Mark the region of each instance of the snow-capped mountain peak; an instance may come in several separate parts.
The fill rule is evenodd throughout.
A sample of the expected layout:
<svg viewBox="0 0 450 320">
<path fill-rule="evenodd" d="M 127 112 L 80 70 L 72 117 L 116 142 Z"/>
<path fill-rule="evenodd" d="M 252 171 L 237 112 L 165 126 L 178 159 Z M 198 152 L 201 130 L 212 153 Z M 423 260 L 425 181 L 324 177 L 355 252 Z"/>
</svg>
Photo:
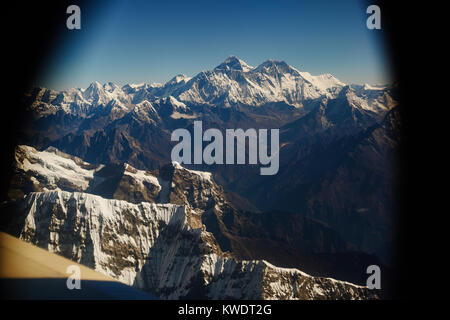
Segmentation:
<svg viewBox="0 0 450 320">
<path fill-rule="evenodd" d="M 278 73 L 295 73 L 296 70 L 288 65 L 286 62 L 277 60 L 269 59 L 258 66 L 255 70 L 255 71 L 260 72 L 264 72 L 269 74 Z"/>
<path fill-rule="evenodd" d="M 322 90 L 327 90 L 336 87 L 344 87 L 346 84 L 342 82 L 338 79 L 332 75 L 328 73 L 315 76 L 312 75 L 308 72 L 299 72 L 302 77 L 311 83 L 316 87 Z"/>
<path fill-rule="evenodd" d="M 121 90 L 121 88 L 116 84 L 112 82 L 108 82 L 103 85 L 103 89 L 109 92 L 113 92 L 119 90 Z"/>
<path fill-rule="evenodd" d="M 231 70 L 235 70 L 240 71 L 247 72 L 253 69 L 255 68 L 251 66 L 250 66 L 244 61 L 235 56 L 231 55 L 233 56 L 228 57 L 224 62 L 217 66 L 214 70 L 218 71 L 219 70 L 227 70 L 225 71 Z"/>
<path fill-rule="evenodd" d="M 99 82 L 95 81 L 91 83 L 88 88 L 86 88 L 83 92 L 83 98 L 87 100 L 92 99 L 96 97 L 103 91 L 103 87 L 102 86 Z"/>
<path fill-rule="evenodd" d="M 187 82 L 192 78 L 183 74 L 179 74 L 177 75 L 167 82 L 167 84 L 171 84 L 171 85 L 180 83 L 181 82 Z"/>
<path fill-rule="evenodd" d="M 173 106 L 175 110 L 181 109 L 182 110 L 186 110 L 187 107 L 186 104 L 182 103 L 172 96 L 167 96 L 169 97 L 162 98 L 155 101 L 156 104 L 169 104 Z"/>
<path fill-rule="evenodd" d="M 363 85 L 363 89 L 366 90 L 383 90 L 387 88 L 387 86 L 385 85 L 370 85 L 366 83 Z"/>
</svg>

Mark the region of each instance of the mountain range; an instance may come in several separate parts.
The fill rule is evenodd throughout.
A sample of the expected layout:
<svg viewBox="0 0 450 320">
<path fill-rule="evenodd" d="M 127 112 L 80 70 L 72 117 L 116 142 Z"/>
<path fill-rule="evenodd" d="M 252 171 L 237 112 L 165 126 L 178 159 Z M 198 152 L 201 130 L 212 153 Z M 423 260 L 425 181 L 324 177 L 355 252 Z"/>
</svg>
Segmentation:
<svg viewBox="0 0 450 320">
<path fill-rule="evenodd" d="M 195 297 L 220 298 L 366 298 L 374 295 L 363 288 L 347 283 L 365 284 L 367 265 L 377 264 L 389 269 L 393 231 L 397 155 L 400 125 L 396 86 L 347 85 L 329 74 L 315 76 L 298 70 L 281 61 L 269 60 L 254 68 L 235 56 L 231 56 L 211 71 L 203 71 L 192 77 L 178 75 L 164 84 L 128 84 L 121 87 L 112 83 L 102 85 L 94 81 L 87 89 L 76 88 L 60 91 L 43 88 L 34 88 L 24 97 L 30 117 L 24 121 L 8 202 L 2 205 L 8 214 L 3 217 L 10 233 L 165 298 Z M 202 120 L 204 128 L 255 128 L 280 128 L 280 170 L 276 176 L 260 176 L 258 165 L 181 165 L 170 160 L 170 133 L 179 127 L 192 131 L 194 120 Z M 325 280 L 329 276 L 340 280 Z M 122 235 L 113 240 L 112 234 Z"/>
</svg>

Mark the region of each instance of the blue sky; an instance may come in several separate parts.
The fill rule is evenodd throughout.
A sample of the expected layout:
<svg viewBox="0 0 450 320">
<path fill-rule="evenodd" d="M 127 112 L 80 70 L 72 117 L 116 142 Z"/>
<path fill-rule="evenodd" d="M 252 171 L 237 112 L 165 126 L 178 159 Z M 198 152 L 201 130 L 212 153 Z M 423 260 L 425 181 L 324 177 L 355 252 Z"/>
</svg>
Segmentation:
<svg viewBox="0 0 450 320">
<path fill-rule="evenodd" d="M 253 1 L 249 0 L 167 1 L 112 0 L 96 2 L 95 6 L 81 6 L 81 30 L 65 30 L 57 47 L 49 53 L 36 84 L 58 90 L 73 87 L 87 87 L 93 80 L 102 83 L 111 81 L 119 84 L 149 82 L 164 82 L 181 73 L 192 76 L 203 70 L 209 70 L 218 65 L 230 55 L 236 55 L 251 65 L 256 66 L 269 59 L 282 60 L 302 71 L 307 71 L 313 74 L 330 73 L 347 83 L 366 83 L 375 84 L 389 81 L 389 67 L 382 39 L 382 31 L 366 29 L 366 3 L 358 0 L 327 1 L 323 0 L 310 1 L 289 0 Z"/>
</svg>

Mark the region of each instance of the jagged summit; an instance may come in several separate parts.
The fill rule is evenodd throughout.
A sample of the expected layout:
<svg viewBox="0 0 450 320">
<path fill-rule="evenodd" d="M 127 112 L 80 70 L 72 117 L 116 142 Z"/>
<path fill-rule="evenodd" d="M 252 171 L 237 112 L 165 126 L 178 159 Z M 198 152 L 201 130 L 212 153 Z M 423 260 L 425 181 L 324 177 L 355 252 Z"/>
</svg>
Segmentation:
<svg viewBox="0 0 450 320">
<path fill-rule="evenodd" d="M 175 76 L 166 83 L 171 84 L 175 84 L 179 83 L 183 81 L 186 82 L 192 79 L 184 74 L 179 74 Z"/>
<path fill-rule="evenodd" d="M 284 61 L 280 61 L 271 59 L 269 59 L 258 66 L 254 71 L 256 72 L 260 72 L 273 75 L 280 74 L 288 74 L 299 75 L 299 72 L 294 68 L 289 65 Z"/>
<path fill-rule="evenodd" d="M 279 60 L 269 59 L 259 65 L 258 68 L 263 67 L 275 66 L 284 67 L 290 67 L 285 61 Z"/>
<path fill-rule="evenodd" d="M 94 81 L 84 90 L 83 95 L 85 98 L 89 98 L 96 94 L 98 94 L 98 92 L 102 90 L 102 86 L 98 81 Z"/>
<path fill-rule="evenodd" d="M 108 82 L 103 85 L 103 89 L 109 92 L 112 92 L 116 90 L 120 90 L 121 88 L 116 84 L 112 82 Z"/>
<path fill-rule="evenodd" d="M 247 72 L 253 69 L 255 69 L 254 68 L 250 66 L 244 61 L 233 55 L 227 58 L 224 62 L 217 66 L 214 70 L 236 70 L 240 71 Z"/>
</svg>

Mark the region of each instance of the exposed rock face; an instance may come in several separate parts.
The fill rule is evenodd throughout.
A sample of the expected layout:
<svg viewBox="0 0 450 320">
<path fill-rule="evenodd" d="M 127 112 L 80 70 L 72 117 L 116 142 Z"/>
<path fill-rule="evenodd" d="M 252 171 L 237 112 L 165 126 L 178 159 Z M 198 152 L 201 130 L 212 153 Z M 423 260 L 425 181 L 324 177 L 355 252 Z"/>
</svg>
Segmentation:
<svg viewBox="0 0 450 320">
<path fill-rule="evenodd" d="M 107 199 L 125 200 L 130 203 L 139 204 L 143 201 L 153 203 L 170 203 L 189 207 L 191 220 L 203 224 L 208 232 L 212 233 L 222 251 L 240 260 L 258 260 L 263 259 L 275 265 L 299 269 L 315 276 L 330 277 L 365 285 L 366 276 L 365 269 L 370 264 L 381 264 L 375 257 L 354 252 L 352 246 L 333 230 L 321 223 L 308 218 L 277 211 L 259 213 L 245 203 L 237 206 L 241 200 L 238 195 L 232 195 L 233 201 L 229 201 L 230 193 L 225 193 L 222 187 L 215 182 L 210 173 L 186 169 L 175 162 L 168 164 L 153 172 L 138 170 L 127 164 L 92 165 L 78 158 L 61 152 L 52 147 L 40 152 L 29 146 L 19 146 L 16 151 L 16 171 L 10 191 L 11 198 L 20 198 L 31 192 L 53 190 L 76 191 L 98 195 Z M 345 255 L 337 255 L 342 252 L 349 252 Z M 348 266 L 348 261 L 352 261 L 351 267 Z"/>
<path fill-rule="evenodd" d="M 327 278 L 312 277 L 296 269 L 277 268 L 263 260 L 251 261 L 239 261 L 227 254 L 222 252 L 213 235 L 205 230 L 199 216 L 192 211 L 190 207 L 171 204 L 152 204 L 145 202 L 134 204 L 121 200 L 105 199 L 99 196 L 84 193 L 59 191 L 55 190 L 29 194 L 4 206 L 3 219 L 8 221 L 5 225 L 8 232 L 25 240 L 81 263 L 130 285 L 140 288 L 162 298 L 175 299 L 181 298 L 288 299 L 362 299 L 375 298 L 374 293 L 366 288 Z"/>
<path fill-rule="evenodd" d="M 182 205 L 189 205 L 193 208 L 204 211 L 217 204 L 222 206 L 226 201 L 223 189 L 213 181 L 210 173 L 190 170 L 184 168 L 176 162 L 166 165 L 159 170 L 153 172 L 137 169 L 128 164 L 95 165 L 87 163 L 77 157 L 61 152 L 54 147 L 50 147 L 43 151 L 39 151 L 32 147 L 21 145 L 16 148 L 15 157 L 16 162 L 15 175 L 11 183 L 10 198 L 18 198 L 30 192 L 35 192 L 51 190 L 59 190 L 85 192 L 99 195 L 105 198 L 111 198 L 136 203 L 147 202 L 170 203 Z"/>
</svg>

